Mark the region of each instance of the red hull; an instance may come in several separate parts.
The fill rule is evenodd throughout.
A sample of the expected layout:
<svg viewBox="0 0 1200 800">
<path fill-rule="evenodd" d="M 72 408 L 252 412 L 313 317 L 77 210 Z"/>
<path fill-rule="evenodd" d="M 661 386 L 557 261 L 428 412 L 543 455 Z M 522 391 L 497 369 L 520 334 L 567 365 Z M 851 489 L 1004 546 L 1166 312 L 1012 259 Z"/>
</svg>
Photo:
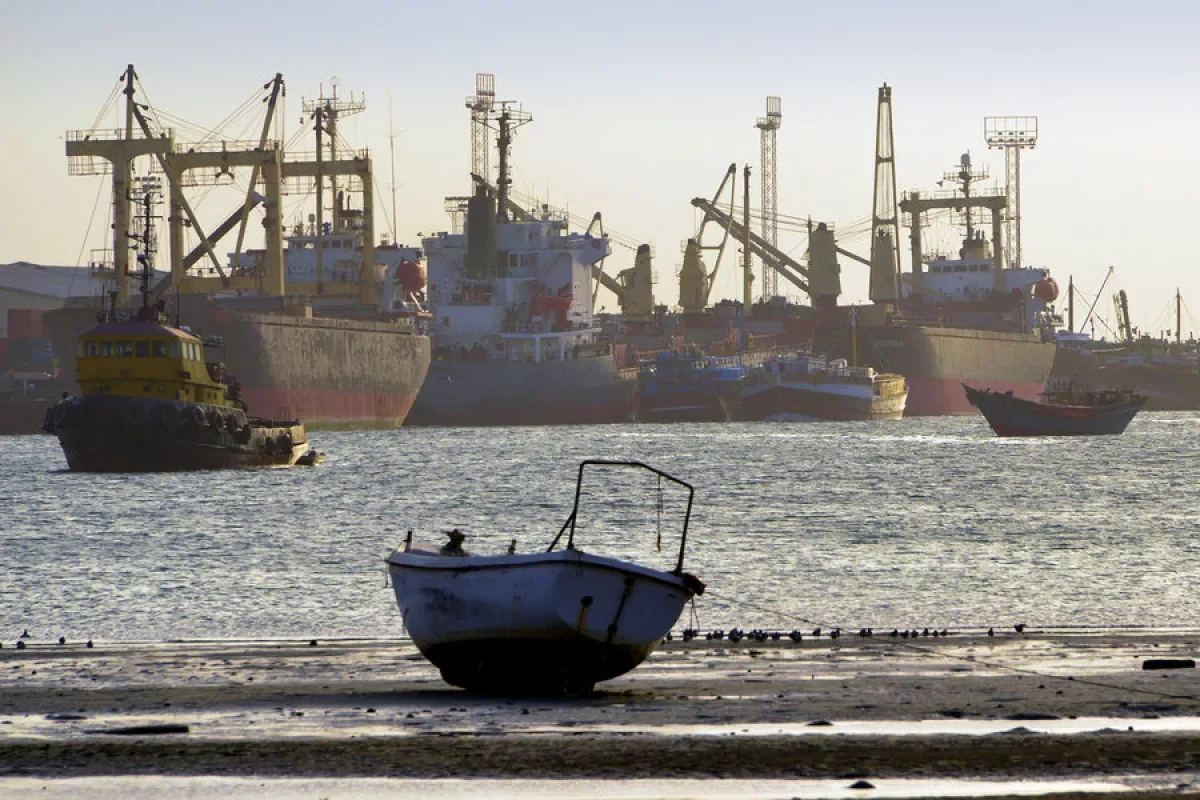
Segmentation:
<svg viewBox="0 0 1200 800">
<path fill-rule="evenodd" d="M 977 411 L 967 399 L 959 379 L 953 378 L 907 377 L 909 393 L 904 416 L 976 415 Z M 1014 396 L 1036 402 L 1043 388 L 1043 382 L 987 381 L 985 387 L 1001 393 L 1012 391 Z"/>
<path fill-rule="evenodd" d="M 243 387 L 243 396 L 252 414 L 278 419 L 299 419 L 309 428 L 333 427 L 378 428 L 398 428 L 407 416 L 416 398 L 416 394 L 390 395 L 330 390 L 297 390 Z"/>
</svg>

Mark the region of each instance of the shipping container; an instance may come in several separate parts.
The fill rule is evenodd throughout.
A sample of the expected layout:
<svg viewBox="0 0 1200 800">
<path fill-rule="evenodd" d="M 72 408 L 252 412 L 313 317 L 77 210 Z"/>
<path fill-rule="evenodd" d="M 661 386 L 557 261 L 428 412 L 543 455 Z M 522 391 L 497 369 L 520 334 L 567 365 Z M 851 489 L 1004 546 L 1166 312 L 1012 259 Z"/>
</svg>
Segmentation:
<svg viewBox="0 0 1200 800">
<path fill-rule="evenodd" d="M 41 339 L 46 336 L 43 321 L 44 309 L 28 309 L 10 308 L 7 312 L 7 336 L 12 339 L 20 338 L 24 339 L 31 338 Z"/>
</svg>

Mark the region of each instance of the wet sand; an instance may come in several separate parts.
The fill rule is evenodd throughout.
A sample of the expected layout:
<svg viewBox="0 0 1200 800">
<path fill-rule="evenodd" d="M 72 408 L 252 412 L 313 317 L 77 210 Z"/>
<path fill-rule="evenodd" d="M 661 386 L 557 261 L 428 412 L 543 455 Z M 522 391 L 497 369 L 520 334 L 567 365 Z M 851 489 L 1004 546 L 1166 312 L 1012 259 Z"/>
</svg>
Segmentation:
<svg viewBox="0 0 1200 800">
<path fill-rule="evenodd" d="M 1200 640 L 1195 631 L 1008 632 L 993 637 L 959 635 L 944 639 L 895 640 L 885 636 L 756 643 L 670 642 L 632 674 L 601 685 L 589 699 L 475 696 L 442 684 L 436 671 L 406 642 L 379 641 L 122 644 L 32 644 L 22 651 L 0 648 L 0 778 L 161 775 L 456 778 L 727 778 L 1046 777 L 1150 774 L 1200 780 L 1200 680 L 1196 669 L 1142 670 L 1145 659 L 1196 658 Z"/>
</svg>

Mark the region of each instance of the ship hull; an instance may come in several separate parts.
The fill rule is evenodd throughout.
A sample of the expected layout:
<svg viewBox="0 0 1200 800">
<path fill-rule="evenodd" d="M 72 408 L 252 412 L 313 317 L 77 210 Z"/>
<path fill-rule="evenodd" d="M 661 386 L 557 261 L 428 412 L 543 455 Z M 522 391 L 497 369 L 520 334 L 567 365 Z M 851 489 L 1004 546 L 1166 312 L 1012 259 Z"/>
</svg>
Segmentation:
<svg viewBox="0 0 1200 800">
<path fill-rule="evenodd" d="M 402 424 L 414 403 L 430 363 L 429 337 L 416 334 L 408 324 L 382 321 L 299 316 L 280 313 L 248 312 L 226 308 L 203 296 L 183 296 L 180 321 L 203 336 L 222 336 L 227 371 L 236 377 L 249 410 L 258 416 L 302 420 L 310 428 L 396 428 Z M 94 324 L 96 309 L 73 308 L 47 314 L 56 352 L 74 355 L 78 333 Z M 73 379 L 73 358 L 67 356 L 62 362 Z"/>
<path fill-rule="evenodd" d="M 966 399 L 960 384 L 964 382 L 1004 392 L 1011 391 L 1019 398 L 1035 400 L 1043 388 L 1055 357 L 1055 344 L 1037 335 L 959 328 L 944 328 L 917 326 L 881 326 L 860 328 L 857 345 L 857 360 L 884 372 L 902 375 L 907 379 L 909 391 L 904 414 L 908 416 L 970 415 L 976 412 Z M 842 357 L 849 357 L 848 335 L 826 338 L 826 350 Z"/>
<path fill-rule="evenodd" d="M 678 422 L 728 422 L 742 417 L 737 385 L 692 389 L 674 384 L 651 386 L 644 384 L 639 386 L 636 419 L 641 422 L 657 423 Z"/>
<path fill-rule="evenodd" d="M 70 470 L 85 472 L 157 472 L 283 466 L 290 466 L 309 449 L 303 424 L 249 418 L 242 412 L 224 407 L 110 395 L 89 395 L 63 399 L 47 412 L 44 431 L 57 435 Z"/>
<path fill-rule="evenodd" d="M 1099 368 L 1093 374 L 1093 385 L 1099 389 L 1129 389 L 1147 398 L 1145 409 L 1157 411 L 1200 410 L 1200 372 L 1191 369 L 1162 365 L 1140 365 L 1110 365 Z"/>
<path fill-rule="evenodd" d="M 600 424 L 628 421 L 632 413 L 635 381 L 622 378 L 610 354 L 539 362 L 487 361 L 440 361 L 433 364 L 405 424 L 417 426 L 478 426 Z"/>
</svg>

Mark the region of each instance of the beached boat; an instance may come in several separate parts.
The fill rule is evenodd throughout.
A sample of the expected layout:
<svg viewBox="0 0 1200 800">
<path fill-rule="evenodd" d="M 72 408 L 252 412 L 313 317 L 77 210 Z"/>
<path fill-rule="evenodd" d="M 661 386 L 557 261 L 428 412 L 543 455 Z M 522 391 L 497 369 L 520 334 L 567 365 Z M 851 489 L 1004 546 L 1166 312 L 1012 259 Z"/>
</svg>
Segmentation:
<svg viewBox="0 0 1200 800">
<path fill-rule="evenodd" d="M 587 694 L 595 683 L 624 674 L 648 658 L 676 622 L 687 601 L 705 589 L 698 579 L 682 570 L 694 490 L 688 483 L 640 462 L 585 460 L 579 467 L 573 510 L 545 552 L 517 554 L 513 545 L 507 554 L 491 556 L 471 555 L 462 550 L 463 534 L 451 530 L 449 543 L 439 549 L 413 544 L 411 531 L 405 544 L 387 557 L 387 564 L 405 626 L 421 653 L 438 668 L 446 682 L 469 690 Z M 574 540 L 587 467 L 621 467 L 645 470 L 688 490 L 676 564 L 669 572 L 582 551 Z M 557 549 L 565 535 L 565 548 Z"/>
<path fill-rule="evenodd" d="M 1042 401 L 1036 402 L 1015 397 L 1011 391 L 1003 393 L 977 389 L 962 384 L 969 402 L 978 409 L 998 436 L 1035 436 L 1120 434 L 1146 402 L 1146 398 L 1129 390 L 1107 389 L 1089 392 L 1072 382 L 1062 387 L 1048 387 L 1041 393 Z"/>
</svg>

